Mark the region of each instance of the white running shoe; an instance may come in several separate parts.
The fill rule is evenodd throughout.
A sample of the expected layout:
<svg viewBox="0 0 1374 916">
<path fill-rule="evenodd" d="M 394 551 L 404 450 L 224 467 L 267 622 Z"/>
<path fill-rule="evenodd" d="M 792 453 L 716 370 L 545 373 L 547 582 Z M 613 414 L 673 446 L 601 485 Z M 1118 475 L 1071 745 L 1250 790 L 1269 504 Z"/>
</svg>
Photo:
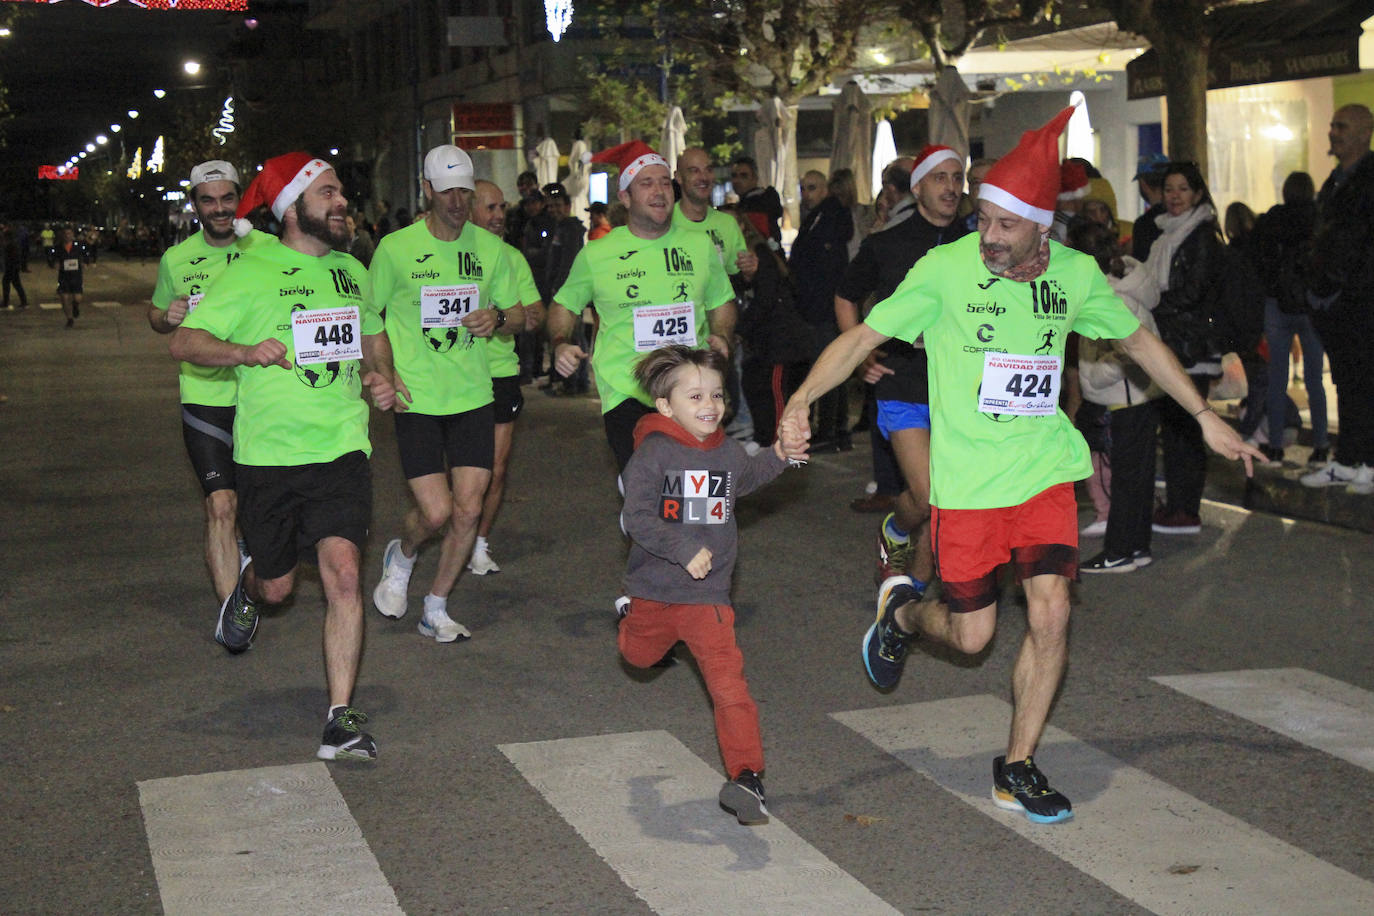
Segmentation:
<svg viewBox="0 0 1374 916">
<path fill-rule="evenodd" d="M 1107 520 L 1097 520 L 1083 527 L 1080 531 L 1080 536 L 1085 537 L 1104 537 L 1107 529 Z"/>
<path fill-rule="evenodd" d="M 449 643 L 470 638 L 471 634 L 469 630 L 449 617 L 446 611 L 426 610 L 417 627 L 418 631 L 424 636 L 435 639 L 438 643 Z"/>
<path fill-rule="evenodd" d="M 1361 495 L 1368 495 L 1374 492 L 1374 467 L 1362 464 L 1356 470 L 1355 476 L 1347 488 L 1348 492 Z"/>
<path fill-rule="evenodd" d="M 492 559 L 488 550 L 483 547 L 474 547 L 466 568 L 475 575 L 483 576 L 492 573 L 497 573 L 501 571 L 499 565 Z"/>
<path fill-rule="evenodd" d="M 1309 487 L 1343 486 L 1358 483 L 1357 479 L 1363 470 L 1366 475 L 1366 482 L 1371 478 L 1367 477 L 1371 472 L 1368 466 L 1353 467 L 1344 465 L 1337 461 L 1331 460 L 1324 466 L 1301 477 L 1300 481 L 1302 485 Z"/>
<path fill-rule="evenodd" d="M 401 568 L 394 560 L 395 556 L 401 552 L 401 539 L 393 539 L 388 544 L 383 557 L 382 578 L 374 590 L 373 596 L 374 604 L 379 612 L 389 618 L 398 619 L 404 616 L 407 610 L 407 592 L 411 570 Z"/>
</svg>

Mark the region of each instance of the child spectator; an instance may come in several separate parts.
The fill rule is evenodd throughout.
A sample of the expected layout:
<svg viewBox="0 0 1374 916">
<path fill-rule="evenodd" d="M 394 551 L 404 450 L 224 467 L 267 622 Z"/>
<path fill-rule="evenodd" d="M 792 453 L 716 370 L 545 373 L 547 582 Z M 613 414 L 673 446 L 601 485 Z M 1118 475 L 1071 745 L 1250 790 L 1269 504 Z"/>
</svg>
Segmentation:
<svg viewBox="0 0 1374 916">
<path fill-rule="evenodd" d="M 805 443 L 789 441 L 786 453 L 781 440 L 751 457 L 720 428 L 725 410 L 724 376 L 728 360 L 714 351 L 670 345 L 650 353 L 636 365 L 635 378 L 654 400 L 657 411 L 641 418 L 634 432 L 635 450 L 622 475 L 625 499 L 621 522 L 631 541 L 626 578 L 629 606 L 619 625 L 618 649 L 631 666 L 653 667 L 678 640 L 684 641 L 696 659 L 713 704 L 717 737 L 729 779 L 719 792 L 719 803 L 743 824 L 760 824 L 768 819 L 761 776 L 764 766 L 757 707 L 743 675 L 743 659 L 735 640 L 730 592 L 737 547 L 734 501 L 773 479 L 787 466 L 787 456 L 800 457 Z"/>
</svg>

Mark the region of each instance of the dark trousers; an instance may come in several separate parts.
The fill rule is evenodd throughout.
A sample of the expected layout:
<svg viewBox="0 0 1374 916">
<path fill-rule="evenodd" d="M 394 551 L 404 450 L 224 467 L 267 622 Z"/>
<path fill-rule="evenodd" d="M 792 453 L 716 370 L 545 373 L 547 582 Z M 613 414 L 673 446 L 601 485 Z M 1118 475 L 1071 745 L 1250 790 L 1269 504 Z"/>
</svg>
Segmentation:
<svg viewBox="0 0 1374 916">
<path fill-rule="evenodd" d="M 784 364 L 768 363 L 746 356 L 743 363 L 740 382 L 743 395 L 749 406 L 754 432 L 754 441 L 761 446 L 767 447 L 773 444 L 780 415 L 787 401 L 800 385 L 809 369 L 808 362 Z"/>
<path fill-rule="evenodd" d="M 1159 405 L 1161 445 L 1166 485 L 1166 512 L 1181 512 L 1194 516 L 1198 515 L 1205 482 L 1207 459 L 1206 448 L 1198 421 L 1186 410 L 1171 398 L 1160 399 Z M 1199 393 L 1205 398 L 1210 384 L 1210 378 L 1203 376 L 1189 376 Z"/>
<path fill-rule="evenodd" d="M 1125 557 L 1136 551 L 1150 549 L 1157 446 L 1158 401 L 1147 401 L 1139 404 L 1109 411 L 1111 476 L 1110 507 L 1103 551 L 1110 557 Z"/>
<path fill-rule="evenodd" d="M 20 307 L 27 307 L 27 297 L 19 274 L 20 272 L 19 265 L 7 265 L 3 275 L 3 308 L 9 308 L 11 285 L 18 292 Z"/>
<path fill-rule="evenodd" d="M 848 382 L 838 385 L 819 399 L 813 407 L 814 415 L 812 441 L 846 441 L 850 439 L 848 416 Z M 816 345 L 815 350 L 816 356 L 838 336 L 838 327 L 831 325 L 812 325 Z"/>
<path fill-rule="evenodd" d="M 1338 431 L 1334 459 L 1344 465 L 1374 464 L 1374 313 L 1368 303 L 1362 303 L 1364 309 L 1357 309 L 1341 304 L 1329 310 L 1315 312 L 1312 316 L 1330 364 L 1337 397 L 1336 406 Z"/>
</svg>

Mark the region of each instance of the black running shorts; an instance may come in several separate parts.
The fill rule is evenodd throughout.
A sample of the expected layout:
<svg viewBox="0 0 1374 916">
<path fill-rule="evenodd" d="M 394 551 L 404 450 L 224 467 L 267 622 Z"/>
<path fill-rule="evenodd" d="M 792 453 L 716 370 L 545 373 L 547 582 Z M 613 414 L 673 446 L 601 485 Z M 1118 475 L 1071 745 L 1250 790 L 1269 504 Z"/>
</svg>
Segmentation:
<svg viewBox="0 0 1374 916">
<path fill-rule="evenodd" d="M 409 479 L 435 474 L 444 474 L 448 468 L 474 467 L 492 470 L 494 462 L 494 412 L 492 404 L 461 413 L 440 416 L 403 412 L 394 414 L 397 442 L 404 474 Z"/>
<path fill-rule="evenodd" d="M 371 514 L 371 478 L 369 461 L 362 451 L 352 451 L 330 462 L 295 466 L 263 466 L 237 465 L 238 524 L 259 578 L 272 579 L 288 574 L 297 566 L 301 552 L 310 549 L 325 537 L 338 536 L 353 542 L 362 550 L 366 543 Z"/>
<path fill-rule="evenodd" d="M 496 423 L 510 423 L 515 421 L 521 413 L 524 403 L 523 396 L 517 375 L 507 377 L 493 377 L 492 382 L 494 401 L 494 415 Z"/>
<path fill-rule="evenodd" d="M 618 474 L 623 472 L 634 450 L 633 431 L 640 418 L 653 412 L 653 408 L 644 405 L 633 398 L 627 399 L 602 415 L 606 437 L 615 458 Z"/>
<path fill-rule="evenodd" d="M 232 435 L 236 408 L 232 406 L 213 406 L 182 404 L 182 426 L 184 445 L 205 497 L 218 490 L 235 488 L 235 470 Z"/>
</svg>

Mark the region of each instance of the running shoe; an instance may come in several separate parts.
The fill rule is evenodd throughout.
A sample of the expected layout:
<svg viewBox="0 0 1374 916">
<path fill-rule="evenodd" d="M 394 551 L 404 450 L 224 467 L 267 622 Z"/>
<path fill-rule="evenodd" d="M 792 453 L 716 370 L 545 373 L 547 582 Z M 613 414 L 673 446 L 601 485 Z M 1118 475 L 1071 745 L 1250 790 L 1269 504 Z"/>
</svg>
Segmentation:
<svg viewBox="0 0 1374 916">
<path fill-rule="evenodd" d="M 440 643 L 448 643 L 471 638 L 471 633 L 467 628 L 450 618 L 445 610 L 434 610 L 426 609 L 417 627 L 421 635 L 431 638 Z"/>
<path fill-rule="evenodd" d="M 394 562 L 395 556 L 401 552 L 401 539 L 393 539 L 388 543 L 383 555 L 382 578 L 374 590 L 373 597 L 375 606 L 380 613 L 390 618 L 398 619 L 404 616 L 407 610 L 407 592 L 411 570 L 402 569 Z"/>
<path fill-rule="evenodd" d="M 343 707 L 332 715 L 326 726 L 317 755 L 320 759 L 329 760 L 339 759 L 369 761 L 375 760 L 377 756 L 376 744 L 371 735 L 360 730 L 359 726 L 368 720 L 367 715 L 352 707 Z"/>
<path fill-rule="evenodd" d="M 863 644 L 863 656 L 866 671 L 871 682 L 880 689 L 887 689 L 895 686 L 900 679 L 908 646 L 915 635 L 901 632 L 895 621 L 895 611 L 903 605 L 921 598 L 910 576 L 900 575 L 885 579 L 880 589 L 877 604 L 877 617 L 866 633 Z"/>
<path fill-rule="evenodd" d="M 1050 787 L 1047 779 L 1029 756 L 1022 762 L 1007 763 L 1003 755 L 994 759 L 992 797 L 995 805 L 1001 809 L 1022 811 L 1031 822 L 1045 824 L 1061 822 L 1073 817 L 1071 802 L 1062 794 Z"/>
<path fill-rule="evenodd" d="M 239 577 L 234 589 L 222 604 L 217 620 L 215 640 L 233 654 L 239 654 L 250 648 L 258 626 L 259 618 L 257 607 L 244 588 L 244 573 L 251 560 L 242 557 Z"/>
<path fill-rule="evenodd" d="M 1136 549 L 1131 554 L 1131 558 L 1137 569 L 1143 568 L 1151 564 L 1153 561 L 1152 553 L 1148 548 Z"/>
<path fill-rule="evenodd" d="M 915 547 L 909 537 L 907 541 L 897 542 L 889 536 L 887 527 L 889 521 L 893 520 L 895 513 L 887 513 L 880 525 L 877 547 L 877 562 L 875 570 L 875 584 L 880 585 L 891 577 L 905 575 Z"/>
<path fill-rule="evenodd" d="M 725 783 L 719 793 L 718 800 L 721 807 L 735 815 L 739 823 L 746 826 L 766 823 L 770 816 L 765 805 L 764 787 L 760 775 L 751 770 L 743 769 L 736 777 Z"/>
<path fill-rule="evenodd" d="M 1105 573 L 1125 573 L 1134 571 L 1139 567 L 1131 556 L 1111 556 L 1104 550 L 1080 565 L 1080 572 L 1092 574 Z"/>
<path fill-rule="evenodd" d="M 499 573 L 501 570 L 499 566 L 491 557 L 488 548 L 482 548 L 474 547 L 466 568 L 475 575 L 483 576 L 492 573 Z"/>
<path fill-rule="evenodd" d="M 1099 519 L 1083 527 L 1080 531 L 1080 537 L 1101 537 L 1105 535 L 1108 523 L 1106 519 Z"/>
</svg>

